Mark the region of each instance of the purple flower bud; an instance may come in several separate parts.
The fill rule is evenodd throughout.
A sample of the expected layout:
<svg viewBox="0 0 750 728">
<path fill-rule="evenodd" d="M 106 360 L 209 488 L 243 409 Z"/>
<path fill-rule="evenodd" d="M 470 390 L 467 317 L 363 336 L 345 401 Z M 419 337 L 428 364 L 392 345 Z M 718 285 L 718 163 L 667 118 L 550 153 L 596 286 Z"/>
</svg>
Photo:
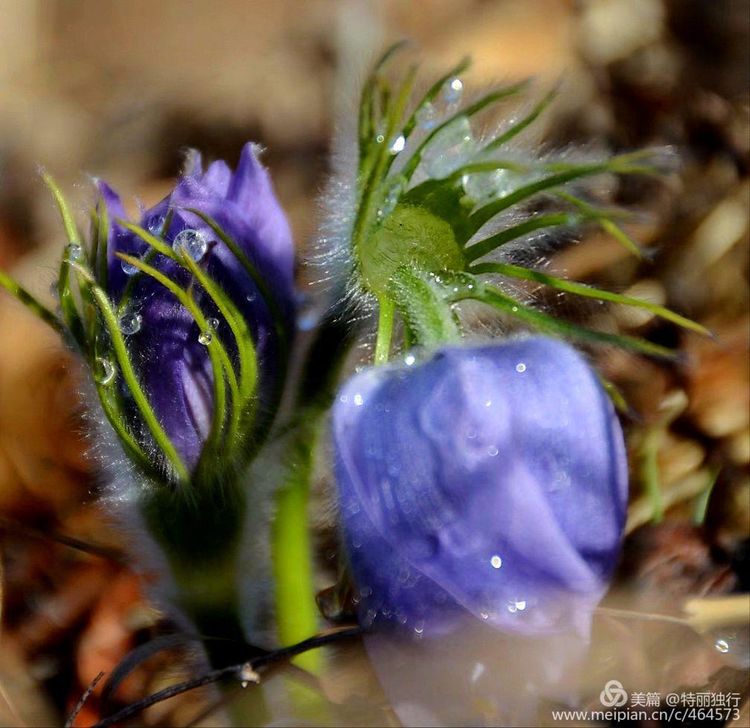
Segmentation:
<svg viewBox="0 0 750 728">
<path fill-rule="evenodd" d="M 360 618 L 364 625 L 402 627 L 419 635 L 450 630 L 458 617 L 470 615 L 506 632 L 537 634 L 587 628 L 591 611 L 603 594 L 618 556 L 627 503 L 627 463 L 622 433 L 612 407 L 597 378 L 578 353 L 565 344 L 545 338 L 528 339 L 472 348 L 445 348 L 421 365 L 375 368 L 354 377 L 343 389 L 334 407 L 333 426 L 340 510 L 348 559 L 359 597 Z"/>
<path fill-rule="evenodd" d="M 260 371 L 259 390 L 261 397 L 279 385 L 278 376 L 282 348 L 279 331 L 289 331 L 293 313 L 293 276 L 294 248 L 289 225 L 273 191 L 267 170 L 259 162 L 255 145 L 248 143 L 243 149 L 237 169 L 233 172 L 223 161 L 212 162 L 204 172 L 199 155 L 191 156 L 188 168 L 168 197 L 141 215 L 139 225 L 177 250 L 181 248 L 213 279 L 246 319 L 255 344 Z M 189 468 L 195 467 L 210 429 L 213 415 L 212 370 L 206 343 L 211 334 L 201 331 L 189 311 L 168 290 L 151 277 L 139 275 L 128 293 L 127 316 L 137 316 L 137 326 L 129 326 L 128 347 L 155 414 Z M 116 256 L 118 252 L 142 259 L 151 250 L 145 241 L 116 221 L 126 218 L 120 198 L 105 182 L 98 183 L 109 221 L 106 288 L 112 300 L 119 304 L 137 270 Z M 151 265 L 185 288 L 191 282 L 191 273 L 161 254 L 151 257 Z M 194 285 L 195 298 L 203 311 L 229 343 L 230 355 L 233 344 L 226 321 L 212 308 L 211 300 Z M 236 244 L 258 273 L 255 281 L 215 230 L 190 208 L 209 216 Z"/>
</svg>

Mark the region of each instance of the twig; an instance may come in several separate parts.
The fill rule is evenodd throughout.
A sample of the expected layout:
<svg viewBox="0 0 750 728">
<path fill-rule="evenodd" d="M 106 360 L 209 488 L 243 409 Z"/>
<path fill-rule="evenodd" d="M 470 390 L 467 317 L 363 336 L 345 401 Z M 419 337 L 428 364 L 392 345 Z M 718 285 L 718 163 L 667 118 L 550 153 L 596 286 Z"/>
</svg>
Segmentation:
<svg viewBox="0 0 750 728">
<path fill-rule="evenodd" d="M 126 557 L 117 549 L 97 544 L 90 543 L 67 535 L 48 531 L 22 524 L 0 516 L 0 532 L 4 531 L 30 538 L 53 541 L 77 550 L 111 560 L 117 563 L 126 564 Z"/>
<path fill-rule="evenodd" d="M 199 677 L 179 683 L 159 691 L 122 709 L 116 713 L 101 720 L 92 728 L 107 728 L 135 715 L 153 705 L 194 689 L 215 683 L 230 676 L 240 680 L 248 666 L 253 670 L 257 670 L 268 665 L 290 658 L 310 650 L 330 644 L 339 640 L 361 635 L 362 630 L 359 626 L 337 630 L 310 638 L 291 646 L 279 649 L 246 662 L 214 670 Z"/>
<path fill-rule="evenodd" d="M 104 677 L 105 673 L 104 671 L 100 671 L 86 689 L 78 702 L 68 717 L 65 723 L 65 728 L 71 728 L 75 720 L 99 682 Z"/>
</svg>

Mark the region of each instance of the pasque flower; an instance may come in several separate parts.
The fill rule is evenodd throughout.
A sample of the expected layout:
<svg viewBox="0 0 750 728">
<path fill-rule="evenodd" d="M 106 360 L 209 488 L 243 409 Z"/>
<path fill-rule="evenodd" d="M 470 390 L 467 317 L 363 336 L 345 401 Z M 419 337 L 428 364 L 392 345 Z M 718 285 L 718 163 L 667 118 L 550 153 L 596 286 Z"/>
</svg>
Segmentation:
<svg viewBox="0 0 750 728">
<path fill-rule="evenodd" d="M 139 227 L 129 226 L 119 197 L 105 182 L 98 183 L 108 222 L 105 290 L 118 308 L 121 328 L 128 338 L 128 348 L 149 401 L 166 434 L 189 469 L 196 467 L 213 425 L 215 409 L 215 374 L 210 349 L 214 336 L 222 340 L 226 356 L 220 370 L 230 383 L 227 366 L 234 369 L 242 347 L 254 347 L 264 407 L 279 388 L 285 336 L 292 316 L 294 251 L 289 226 L 274 194 L 267 171 L 260 164 L 254 144 L 245 145 L 235 173 L 222 161 L 212 162 L 204 172 L 197 153 L 189 161 L 188 168 L 169 196 L 142 214 Z M 203 323 L 156 274 L 161 274 L 184 289 L 201 282 L 195 265 L 211 283 L 189 293 L 203 312 Z M 254 403 L 226 395 L 228 410 L 240 410 Z M 236 337 L 238 318 L 246 323 L 252 341 Z M 162 240 L 164 247 L 155 247 L 148 234 Z M 216 443 L 226 450 L 234 444 L 225 440 Z M 222 311 L 222 301 L 232 312 Z"/>
<path fill-rule="evenodd" d="M 508 632 L 534 634 L 561 631 L 581 622 L 601 597 L 617 559 L 626 510 L 627 466 L 622 433 L 610 402 L 583 358 L 567 345 L 547 338 L 532 338 L 493 345 L 443 348 L 425 363 L 374 368 L 355 376 L 343 389 L 332 411 L 337 483 L 348 563 L 357 589 L 361 621 L 368 626 L 391 626 L 426 634 L 449 630 L 456 617 L 469 615 Z"/>
</svg>

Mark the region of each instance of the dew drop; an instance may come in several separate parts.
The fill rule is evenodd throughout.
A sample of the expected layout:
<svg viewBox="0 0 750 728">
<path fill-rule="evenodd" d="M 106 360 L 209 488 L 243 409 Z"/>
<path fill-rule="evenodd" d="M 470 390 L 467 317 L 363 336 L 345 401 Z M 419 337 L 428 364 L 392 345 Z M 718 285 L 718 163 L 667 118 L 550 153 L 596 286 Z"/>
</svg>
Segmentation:
<svg viewBox="0 0 750 728">
<path fill-rule="evenodd" d="M 165 216 L 158 216 L 160 217 L 154 218 L 148 223 L 147 229 L 152 235 L 160 237 L 166 220 Z"/>
<path fill-rule="evenodd" d="M 127 312 L 121 316 L 119 320 L 119 326 L 122 333 L 126 335 L 132 335 L 136 333 L 141 329 L 142 321 L 142 317 L 139 313 Z"/>
<path fill-rule="evenodd" d="M 502 566 L 502 558 L 498 555 L 496 554 L 491 557 L 490 562 L 491 566 L 495 569 L 500 569 Z"/>
<path fill-rule="evenodd" d="M 389 148 L 389 152 L 392 154 L 397 154 L 401 152 L 405 147 L 406 141 L 404 136 L 405 135 L 401 134 L 394 139 Z"/>
<path fill-rule="evenodd" d="M 220 321 L 216 318 L 211 317 L 207 319 L 207 323 L 210 328 L 214 330 L 218 328 Z"/>
<path fill-rule="evenodd" d="M 440 116 L 436 108 L 432 103 L 428 102 L 417 111 L 416 118 L 417 123 L 420 128 L 425 131 L 431 131 L 437 126 Z"/>
<path fill-rule="evenodd" d="M 486 611 L 480 611 L 480 616 L 482 620 L 488 620 L 489 618 L 489 613 Z"/>
<path fill-rule="evenodd" d="M 70 242 L 67 247 L 67 256 L 68 260 L 73 261 L 77 261 L 81 259 L 83 255 L 82 247 L 78 243 Z"/>
<path fill-rule="evenodd" d="M 415 364 L 416 360 L 415 356 L 411 354 L 409 354 L 405 357 L 404 361 L 407 367 L 408 366 L 412 366 Z"/>
<path fill-rule="evenodd" d="M 361 406 L 364 404 L 364 400 L 361 394 L 358 393 L 354 395 L 353 399 L 353 403 L 357 406 Z"/>
<path fill-rule="evenodd" d="M 385 140 L 385 136 L 382 134 L 378 134 L 376 137 L 376 141 L 378 144 L 382 144 Z"/>
<path fill-rule="evenodd" d="M 515 369 L 518 373 L 522 373 L 526 371 L 526 364 L 522 362 L 520 362 L 516 365 Z"/>
<path fill-rule="evenodd" d="M 102 357 L 97 357 L 96 362 L 100 370 L 96 375 L 96 379 L 98 383 L 105 386 L 111 383 L 115 377 L 115 368 L 111 361 Z"/>
<path fill-rule="evenodd" d="M 497 447 L 493 446 L 489 446 L 487 450 L 488 455 L 491 457 L 495 457 L 498 455 L 499 451 Z"/>
<path fill-rule="evenodd" d="M 418 620 L 415 624 L 413 630 L 416 636 L 419 640 L 423 636 L 424 632 L 424 620 Z"/>
<path fill-rule="evenodd" d="M 213 333 L 209 330 L 205 330 L 200 333 L 198 337 L 198 341 L 201 345 L 206 346 L 210 344 L 213 339 Z"/>
<path fill-rule="evenodd" d="M 484 405 L 487 409 L 488 408 L 492 406 L 492 400 L 488 399 L 489 400 L 486 400 Z"/>
<path fill-rule="evenodd" d="M 196 262 L 200 261 L 207 251 L 208 243 L 205 237 L 200 231 L 193 229 L 184 229 L 174 239 L 172 246 L 174 251 L 178 253 L 183 250 Z"/>
<path fill-rule="evenodd" d="M 476 151 L 476 144 L 469 120 L 466 116 L 461 116 L 444 128 L 440 130 L 430 142 L 423 156 L 425 168 L 429 176 L 438 179 L 446 177 L 469 161 Z"/>
<path fill-rule="evenodd" d="M 134 265 L 122 259 L 120 264 L 123 271 L 127 276 L 132 276 L 138 273 L 139 269 Z"/>
<path fill-rule="evenodd" d="M 455 77 L 446 81 L 443 87 L 442 92 L 443 99 L 449 106 L 454 107 L 460 103 L 463 95 L 464 85 L 460 78 Z"/>
<path fill-rule="evenodd" d="M 507 603 L 507 608 L 510 613 L 516 613 L 520 611 L 525 611 L 527 604 L 525 600 L 513 600 Z"/>
<path fill-rule="evenodd" d="M 719 652 L 724 653 L 728 653 L 730 649 L 729 643 L 723 639 L 718 639 L 715 643 L 715 647 Z"/>
<path fill-rule="evenodd" d="M 382 220 L 392 213 L 398 203 L 398 202 L 403 191 L 404 184 L 403 179 L 399 177 L 393 182 L 385 196 L 382 206 L 378 209 L 377 214 L 378 219 Z"/>
<path fill-rule="evenodd" d="M 377 610 L 370 608 L 366 612 L 362 619 L 362 625 L 364 628 L 368 628 L 372 626 L 377 616 Z"/>
</svg>

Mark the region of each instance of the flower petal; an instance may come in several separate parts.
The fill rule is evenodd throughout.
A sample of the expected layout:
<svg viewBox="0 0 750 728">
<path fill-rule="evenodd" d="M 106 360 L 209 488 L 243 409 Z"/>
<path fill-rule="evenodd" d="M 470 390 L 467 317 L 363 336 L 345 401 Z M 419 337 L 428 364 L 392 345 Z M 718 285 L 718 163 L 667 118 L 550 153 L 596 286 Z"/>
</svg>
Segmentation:
<svg viewBox="0 0 750 728">
<path fill-rule="evenodd" d="M 504 630 L 526 633 L 554 632 L 576 623 L 585 629 L 587 612 L 599 600 L 616 560 L 625 514 L 627 471 L 621 432 L 608 399 L 584 360 L 570 347 L 549 339 L 529 339 L 496 346 L 446 349 L 418 367 L 373 369 L 350 380 L 334 409 L 336 468 L 343 520 L 351 565 L 360 589 L 365 621 L 427 622 L 427 628 L 442 629 L 456 605 Z"/>
</svg>

